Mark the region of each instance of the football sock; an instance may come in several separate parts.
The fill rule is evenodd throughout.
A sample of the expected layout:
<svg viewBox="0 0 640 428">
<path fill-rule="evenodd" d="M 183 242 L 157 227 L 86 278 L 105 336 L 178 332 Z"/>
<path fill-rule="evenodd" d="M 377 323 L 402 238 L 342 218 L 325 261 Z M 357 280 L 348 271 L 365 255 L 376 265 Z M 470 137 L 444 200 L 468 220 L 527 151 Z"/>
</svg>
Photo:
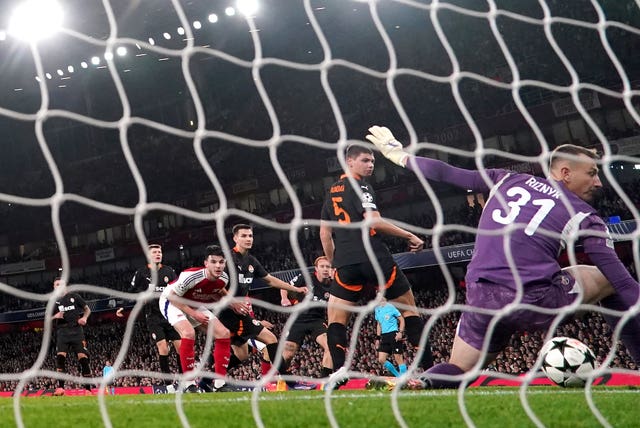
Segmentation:
<svg viewBox="0 0 640 428">
<path fill-rule="evenodd" d="M 460 380 L 455 380 L 435 379 L 428 375 L 433 374 L 454 376 L 455 375 L 460 375 L 464 373 L 462 369 L 453 364 L 447 363 L 441 363 L 432 367 L 421 375 L 421 379 L 425 381 L 429 387 L 436 388 L 458 388 L 460 384 Z"/>
<path fill-rule="evenodd" d="M 170 370 L 169 359 L 168 355 L 159 355 L 159 363 L 161 372 L 166 374 L 170 374 Z M 169 378 L 164 380 L 165 385 L 173 384 L 172 383 L 172 382 Z"/>
<path fill-rule="evenodd" d="M 333 373 L 333 369 L 331 368 L 325 367 L 323 366 L 320 371 L 321 377 L 324 378 L 328 377 Z"/>
<path fill-rule="evenodd" d="M 385 361 L 384 366 L 393 376 L 398 377 L 399 375 L 399 373 L 395 367 L 394 364 L 389 361 Z"/>
<path fill-rule="evenodd" d="M 331 323 L 328 328 L 327 333 L 329 349 L 333 363 L 333 368 L 337 371 L 344 365 L 346 356 L 346 350 L 348 346 L 346 326 L 339 323 Z"/>
<path fill-rule="evenodd" d="M 65 370 L 66 362 L 66 356 L 57 353 L 56 358 L 56 371 L 62 374 Z M 56 382 L 58 382 L 58 387 L 60 388 L 64 388 L 64 380 L 60 379 Z"/>
<path fill-rule="evenodd" d="M 215 339 L 215 346 L 213 352 L 214 368 L 214 372 L 222 376 L 226 375 L 229 368 L 231 356 L 231 342 L 230 338 L 225 338 L 221 339 Z"/>
<path fill-rule="evenodd" d="M 401 375 L 407 372 L 407 368 L 406 364 L 402 364 L 400 365 L 399 366 L 399 374 Z"/>
<path fill-rule="evenodd" d="M 195 340 L 193 339 L 182 338 L 179 352 L 182 369 L 185 374 L 190 371 L 193 370 L 195 361 Z"/>
<path fill-rule="evenodd" d="M 429 342 L 427 339 L 424 349 L 418 347 L 424 326 L 424 320 L 418 316 L 409 316 L 405 318 L 405 327 L 407 339 L 412 346 L 416 349 L 416 355 L 420 355 L 419 367 L 425 370 L 433 366 L 433 360 L 431 347 Z"/>
</svg>

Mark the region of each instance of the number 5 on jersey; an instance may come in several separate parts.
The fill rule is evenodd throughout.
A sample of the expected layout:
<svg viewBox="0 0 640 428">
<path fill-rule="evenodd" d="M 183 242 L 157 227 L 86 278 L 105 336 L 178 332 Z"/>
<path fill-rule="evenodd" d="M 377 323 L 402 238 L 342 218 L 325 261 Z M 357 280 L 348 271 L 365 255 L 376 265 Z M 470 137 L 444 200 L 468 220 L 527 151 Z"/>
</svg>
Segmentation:
<svg viewBox="0 0 640 428">
<path fill-rule="evenodd" d="M 350 223 L 351 221 L 349 214 L 340 205 L 343 201 L 343 197 L 333 197 L 331 198 L 333 205 L 334 213 L 337 218 L 339 223 Z"/>
</svg>

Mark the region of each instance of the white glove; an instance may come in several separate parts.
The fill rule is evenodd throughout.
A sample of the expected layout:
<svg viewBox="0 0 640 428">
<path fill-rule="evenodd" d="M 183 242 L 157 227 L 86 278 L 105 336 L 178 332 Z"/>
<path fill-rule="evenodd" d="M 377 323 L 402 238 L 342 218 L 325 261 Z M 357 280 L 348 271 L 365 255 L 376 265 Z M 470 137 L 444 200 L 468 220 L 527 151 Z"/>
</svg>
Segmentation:
<svg viewBox="0 0 640 428">
<path fill-rule="evenodd" d="M 397 141 L 389 129 L 385 127 L 373 126 L 369 128 L 370 134 L 366 136 L 366 139 L 373 143 L 387 159 L 402 167 L 405 167 L 406 158 L 410 155 L 404 151 L 401 143 Z"/>
</svg>

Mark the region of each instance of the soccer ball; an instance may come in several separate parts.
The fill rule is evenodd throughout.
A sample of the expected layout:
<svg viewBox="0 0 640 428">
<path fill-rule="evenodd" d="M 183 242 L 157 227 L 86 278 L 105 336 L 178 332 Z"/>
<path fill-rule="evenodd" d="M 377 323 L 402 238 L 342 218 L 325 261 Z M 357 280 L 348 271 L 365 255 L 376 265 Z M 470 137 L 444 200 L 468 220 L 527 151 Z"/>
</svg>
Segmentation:
<svg viewBox="0 0 640 428">
<path fill-rule="evenodd" d="M 596 357 L 589 347 L 580 341 L 569 337 L 554 337 L 545 344 L 540 352 L 542 356 L 542 369 L 548 378 L 556 384 L 562 387 L 582 387 L 586 384 L 586 379 L 596 367 Z"/>
</svg>

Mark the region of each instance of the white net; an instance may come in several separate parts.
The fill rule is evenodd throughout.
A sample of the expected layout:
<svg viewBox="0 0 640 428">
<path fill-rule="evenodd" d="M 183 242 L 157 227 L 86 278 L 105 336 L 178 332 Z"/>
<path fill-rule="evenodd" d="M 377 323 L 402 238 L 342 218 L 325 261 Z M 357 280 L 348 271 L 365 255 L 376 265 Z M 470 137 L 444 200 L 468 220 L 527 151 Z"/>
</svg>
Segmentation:
<svg viewBox="0 0 640 428">
<path fill-rule="evenodd" d="M 639 265 L 634 220 L 638 218 L 637 164 L 640 151 L 638 97 L 640 8 L 635 0 L 551 1 L 260 1 L 258 10 L 245 16 L 236 5 L 225 2 L 60 0 L 66 17 L 61 32 L 31 45 L 8 33 L 10 12 L 19 2 L 3 2 L 0 38 L 3 78 L 0 88 L 0 126 L 3 144 L 0 179 L 0 249 L 8 267 L 17 261 L 36 268 L 33 274 L 2 272 L 0 287 L 5 311 L 55 304 L 49 283 L 57 267 L 75 290 L 97 299 L 148 299 L 151 294 L 125 294 L 124 282 L 150 241 L 163 239 L 175 248 L 167 254 L 182 268 L 191 266 L 204 244 L 218 240 L 228 253 L 229 226 L 237 219 L 257 225 L 255 254 L 270 271 L 288 279 L 320 254 L 317 232 L 320 205 L 328 186 L 344 168 L 343 150 L 353 141 L 362 141 L 369 125 L 386 125 L 414 151 L 466 168 L 506 167 L 529 173 L 542 173 L 551 149 L 565 141 L 602 150 L 601 168 L 609 189 L 600 210 L 603 217 L 630 221 L 611 228 L 624 261 L 634 271 Z M 408 266 L 427 326 L 437 362 L 447 360 L 464 293 L 455 281 L 462 279 L 484 198 L 429 183 L 380 160 L 373 180 L 383 215 L 426 237 L 428 262 Z M 87 328 L 92 353 L 111 355 L 101 342 L 115 341 L 115 377 L 138 385 L 163 378 L 155 369 L 131 357 L 137 346 L 151 347 L 140 331 L 140 305 L 135 306 L 125 326 L 107 324 Z M 22 333 L 30 360 L 4 366 L 0 379 L 6 389 L 15 389 L 13 416 L 17 426 L 26 426 L 22 395 L 45 378 L 59 378 L 52 361 L 51 318 L 46 316 L 42 332 Z M 553 334 L 577 337 L 593 348 L 607 376 L 626 373 L 636 367 L 592 306 L 588 316 Z M 524 379 L 523 392 L 535 380 L 537 355 L 545 335 L 527 334 L 515 338 L 490 368 L 493 381 Z M 381 379 L 383 372 L 372 350 L 372 305 L 357 308 L 347 360 L 352 377 Z M 262 316 L 274 321 L 279 335 L 310 302 L 285 310 L 267 299 L 253 301 Z M 402 426 L 421 423 L 403 411 L 403 392 L 396 388 L 391 396 L 390 420 Z M 293 361 L 300 381 L 318 377 L 318 361 L 303 354 Z M 325 391 L 325 419 L 333 426 L 344 425 L 344 410 L 333 407 L 333 391 Z M 251 394 L 252 421 L 259 426 L 269 424 L 260 408 L 266 394 L 258 390 Z M 177 395 L 175 408 L 183 427 L 200 423 Z M 258 383 L 256 373 L 246 370 L 235 375 L 263 387 L 275 381 L 273 371 Z M 475 426 L 463 391 L 457 398 L 462 422 Z M 617 424 L 601 414 L 587 390 L 591 413 L 604 426 Z M 528 418 L 541 425 L 540 415 L 524 397 L 521 402 Z M 111 427 L 113 418 L 103 397 L 99 399 L 102 422 Z M 20 354 L 8 343 L 2 359 L 15 359 Z M 81 384 L 83 379 L 71 368 L 67 381 Z M 405 251 L 397 242 L 388 242 L 394 252 Z M 417 369 L 412 354 L 407 354 L 411 372 Z M 91 371 L 97 372 L 104 362 L 96 358 Z"/>
</svg>

